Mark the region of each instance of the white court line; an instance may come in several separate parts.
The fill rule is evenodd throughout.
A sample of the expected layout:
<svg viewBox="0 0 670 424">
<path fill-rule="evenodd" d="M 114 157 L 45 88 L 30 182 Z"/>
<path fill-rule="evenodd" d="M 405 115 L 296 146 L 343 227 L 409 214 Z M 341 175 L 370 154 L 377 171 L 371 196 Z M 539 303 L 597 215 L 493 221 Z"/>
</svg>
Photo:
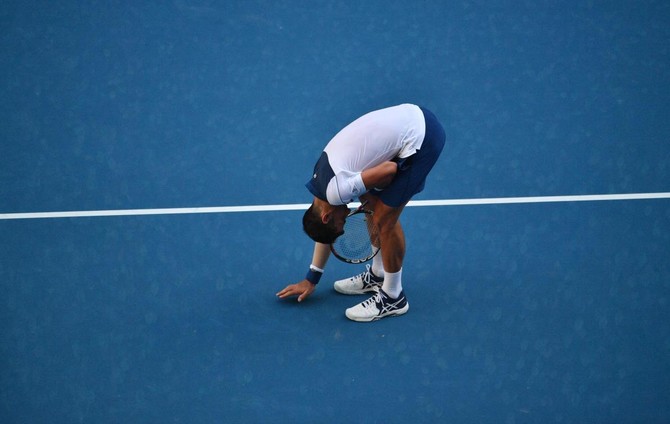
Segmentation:
<svg viewBox="0 0 670 424">
<path fill-rule="evenodd" d="M 259 205 L 237 206 L 207 207 L 175 208 L 104 210 L 48 212 L 12 213 L 0 213 L 0 220 L 39 219 L 123 216 L 157 215 L 194 214 L 221 213 L 257 212 L 266 212 L 300 210 L 306 210 L 311 204 L 276 204 L 272 205 Z M 491 198 L 424 200 L 409 201 L 407 207 L 444 206 L 484 205 L 532 203 L 569 202 L 637 200 L 664 199 L 670 199 L 670 192 L 660 192 L 656 193 L 638 193 L 594 195 L 542 196 L 534 197 L 513 197 Z M 357 207 L 360 203 L 352 203 L 351 206 Z"/>
</svg>

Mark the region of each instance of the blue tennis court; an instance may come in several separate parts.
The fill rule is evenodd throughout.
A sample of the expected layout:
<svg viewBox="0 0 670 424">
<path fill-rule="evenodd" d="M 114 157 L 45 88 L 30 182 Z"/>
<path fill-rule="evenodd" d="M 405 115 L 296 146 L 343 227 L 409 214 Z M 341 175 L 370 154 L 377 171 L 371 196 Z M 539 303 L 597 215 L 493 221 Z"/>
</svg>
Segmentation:
<svg viewBox="0 0 670 424">
<path fill-rule="evenodd" d="M 171 2 L 4 2 L 1 6 L 0 113 L 0 423 L 94 422 L 377 423 L 549 423 L 554 422 L 661 423 L 670 420 L 670 100 L 670 5 L 657 1 L 591 3 L 439 1 L 295 2 L 228 2 L 176 0 Z M 401 218 L 408 242 L 402 282 L 411 307 L 405 316 L 365 324 L 348 321 L 343 311 L 366 298 L 335 293 L 331 282 L 363 270 L 331 259 L 317 291 L 304 303 L 277 300 L 276 291 L 303 278 L 312 255 L 312 242 L 301 232 L 301 208 L 283 208 L 312 201 L 304 186 L 324 145 L 342 127 L 367 111 L 406 102 L 425 105 L 439 117 L 447 132 L 447 145 L 418 199 L 433 206 L 408 207 Z M 222 207 L 213 214 L 184 209 Z M 92 216 L 87 211 L 126 211 Z M 58 216 L 70 210 L 82 216 Z"/>
</svg>

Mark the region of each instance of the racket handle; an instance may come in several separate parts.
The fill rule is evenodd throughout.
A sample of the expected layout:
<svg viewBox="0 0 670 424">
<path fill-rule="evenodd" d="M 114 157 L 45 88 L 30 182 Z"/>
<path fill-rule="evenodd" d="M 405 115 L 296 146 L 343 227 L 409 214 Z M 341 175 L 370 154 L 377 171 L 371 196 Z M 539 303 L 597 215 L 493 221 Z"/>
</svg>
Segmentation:
<svg viewBox="0 0 670 424">
<path fill-rule="evenodd" d="M 361 211 L 368 202 L 368 200 L 365 200 L 365 201 L 361 203 L 361 205 L 357 208 L 349 212 L 348 216 L 350 216 Z"/>
</svg>

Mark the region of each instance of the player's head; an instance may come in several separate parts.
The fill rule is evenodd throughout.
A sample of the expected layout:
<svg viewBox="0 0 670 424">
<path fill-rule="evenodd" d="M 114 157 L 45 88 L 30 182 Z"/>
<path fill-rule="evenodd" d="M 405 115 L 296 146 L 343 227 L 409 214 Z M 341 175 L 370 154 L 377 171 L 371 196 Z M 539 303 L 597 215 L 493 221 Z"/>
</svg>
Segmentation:
<svg viewBox="0 0 670 424">
<path fill-rule="evenodd" d="M 344 233 L 342 229 L 347 208 L 343 206 L 345 213 L 341 220 L 340 217 L 340 208 L 330 208 L 333 210 L 324 211 L 324 205 L 316 199 L 305 213 L 303 217 L 303 229 L 308 236 L 314 241 L 325 244 L 332 244 L 338 237 Z"/>
</svg>

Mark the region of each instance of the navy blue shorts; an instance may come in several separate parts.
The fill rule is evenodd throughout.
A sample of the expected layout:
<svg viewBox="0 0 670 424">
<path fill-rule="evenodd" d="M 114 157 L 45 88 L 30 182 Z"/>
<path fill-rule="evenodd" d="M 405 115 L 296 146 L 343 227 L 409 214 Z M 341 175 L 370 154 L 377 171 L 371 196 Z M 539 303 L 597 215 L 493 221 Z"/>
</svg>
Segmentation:
<svg viewBox="0 0 670 424">
<path fill-rule="evenodd" d="M 420 149 L 413 155 L 398 162 L 399 166 L 398 171 L 392 183 L 382 190 L 371 190 L 369 193 L 378 197 L 386 205 L 392 207 L 399 207 L 407 203 L 415 194 L 419 193 L 424 189 L 427 176 L 435 164 L 444 147 L 445 141 L 445 131 L 433 113 L 421 107 L 426 123 L 426 128 L 424 140 Z"/>
</svg>

